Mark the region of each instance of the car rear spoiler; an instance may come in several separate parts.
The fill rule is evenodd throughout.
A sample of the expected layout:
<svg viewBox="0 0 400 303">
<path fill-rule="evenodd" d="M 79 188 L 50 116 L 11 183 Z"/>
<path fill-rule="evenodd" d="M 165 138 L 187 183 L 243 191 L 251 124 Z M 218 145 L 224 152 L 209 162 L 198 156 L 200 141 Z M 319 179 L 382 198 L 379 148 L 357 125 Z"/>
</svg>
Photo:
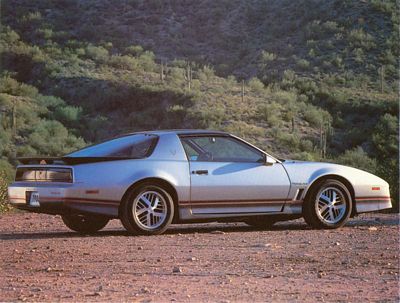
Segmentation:
<svg viewBox="0 0 400 303">
<path fill-rule="evenodd" d="M 16 159 L 24 165 L 38 165 L 36 164 L 43 165 L 71 165 L 89 163 L 101 162 L 110 161 L 114 161 L 132 159 L 138 159 L 140 158 L 124 157 L 20 157 Z"/>
</svg>

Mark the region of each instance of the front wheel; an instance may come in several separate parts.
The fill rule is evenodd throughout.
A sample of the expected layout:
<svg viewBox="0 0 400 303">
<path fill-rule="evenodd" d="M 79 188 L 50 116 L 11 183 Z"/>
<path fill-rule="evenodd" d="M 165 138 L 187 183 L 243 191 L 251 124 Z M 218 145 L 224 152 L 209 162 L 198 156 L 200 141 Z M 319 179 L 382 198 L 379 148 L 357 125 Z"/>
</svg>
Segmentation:
<svg viewBox="0 0 400 303">
<path fill-rule="evenodd" d="M 310 193 L 303 205 L 303 216 L 308 225 L 314 228 L 321 228 L 334 229 L 343 226 L 347 221 L 350 216 L 352 209 L 352 204 L 351 195 L 347 187 L 340 181 L 333 179 L 327 179 L 320 182 L 312 188 Z"/>
<path fill-rule="evenodd" d="M 170 194 L 160 186 L 146 183 L 130 191 L 125 198 L 122 205 L 121 214 L 121 221 L 123 225 L 130 234 L 154 235 L 163 233 L 168 227 L 172 221 L 174 214 L 174 207 L 173 200 Z"/>
<path fill-rule="evenodd" d="M 62 215 L 62 219 L 65 225 L 72 230 L 80 233 L 87 234 L 93 233 L 105 227 L 109 221 L 109 218 L 99 216 L 95 216 L 75 214 L 69 215 Z"/>
</svg>

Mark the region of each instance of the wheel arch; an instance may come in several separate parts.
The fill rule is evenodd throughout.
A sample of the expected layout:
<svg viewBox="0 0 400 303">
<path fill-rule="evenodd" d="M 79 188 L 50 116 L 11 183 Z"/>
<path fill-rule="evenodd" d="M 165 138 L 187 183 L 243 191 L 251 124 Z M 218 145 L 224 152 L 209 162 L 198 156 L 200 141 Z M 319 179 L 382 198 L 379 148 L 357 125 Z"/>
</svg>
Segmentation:
<svg viewBox="0 0 400 303">
<path fill-rule="evenodd" d="M 354 217 L 356 214 L 355 195 L 354 188 L 350 181 L 344 177 L 340 175 L 334 174 L 328 174 L 326 175 L 320 176 L 312 181 L 310 185 L 307 188 L 305 193 L 304 194 L 304 200 L 308 199 L 312 191 L 310 190 L 313 188 L 319 183 L 324 180 L 329 179 L 333 179 L 337 180 L 341 182 L 346 186 L 349 191 L 351 196 L 352 210 L 351 217 Z"/>
<path fill-rule="evenodd" d="M 177 192 L 175 188 L 171 183 L 164 179 L 157 177 L 148 177 L 137 181 L 130 185 L 126 190 L 121 200 L 120 207 L 119 205 L 118 214 L 120 218 L 122 203 L 130 191 L 144 183 L 151 183 L 151 184 L 160 186 L 170 194 L 173 200 L 174 206 L 174 214 L 173 223 L 178 221 L 179 219 L 178 202 L 178 196 Z"/>
</svg>

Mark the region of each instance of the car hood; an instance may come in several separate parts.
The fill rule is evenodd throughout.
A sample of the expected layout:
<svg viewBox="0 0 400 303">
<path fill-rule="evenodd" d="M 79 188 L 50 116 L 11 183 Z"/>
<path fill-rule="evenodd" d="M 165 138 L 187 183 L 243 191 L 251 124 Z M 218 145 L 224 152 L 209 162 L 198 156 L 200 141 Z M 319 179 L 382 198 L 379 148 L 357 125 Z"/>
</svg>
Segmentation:
<svg viewBox="0 0 400 303">
<path fill-rule="evenodd" d="M 338 164 L 321 162 L 300 161 L 294 160 L 286 160 L 282 162 L 282 164 L 286 170 L 292 183 L 307 184 L 322 176 L 327 175 L 336 175 L 341 176 L 349 181 L 353 184 L 359 183 L 360 181 L 380 185 L 387 185 L 387 182 L 380 178 L 372 174 L 362 170 L 351 167 Z"/>
</svg>

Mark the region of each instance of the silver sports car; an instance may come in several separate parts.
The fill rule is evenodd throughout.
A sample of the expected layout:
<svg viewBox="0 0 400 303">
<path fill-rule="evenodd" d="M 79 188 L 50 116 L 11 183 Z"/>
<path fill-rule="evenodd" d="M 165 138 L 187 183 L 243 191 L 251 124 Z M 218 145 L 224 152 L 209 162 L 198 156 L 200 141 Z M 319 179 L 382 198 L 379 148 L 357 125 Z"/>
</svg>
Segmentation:
<svg viewBox="0 0 400 303">
<path fill-rule="evenodd" d="M 275 222 L 303 217 L 312 228 L 336 228 L 345 224 L 349 217 L 360 213 L 392 208 L 388 183 L 376 176 L 357 169 L 336 164 L 280 160 L 239 138 L 228 133 L 204 130 L 169 130 L 161 131 L 132 133 L 77 151 L 60 158 L 21 158 L 22 165 L 17 167 L 15 182 L 8 189 L 10 201 L 15 207 L 35 212 L 61 215 L 64 222 L 70 229 L 83 233 L 95 232 L 104 227 L 110 219 L 119 218 L 129 233 L 150 235 L 163 233 L 171 223 L 180 223 L 214 221 L 226 222 L 241 221 L 260 228 L 272 226 Z"/>
</svg>

